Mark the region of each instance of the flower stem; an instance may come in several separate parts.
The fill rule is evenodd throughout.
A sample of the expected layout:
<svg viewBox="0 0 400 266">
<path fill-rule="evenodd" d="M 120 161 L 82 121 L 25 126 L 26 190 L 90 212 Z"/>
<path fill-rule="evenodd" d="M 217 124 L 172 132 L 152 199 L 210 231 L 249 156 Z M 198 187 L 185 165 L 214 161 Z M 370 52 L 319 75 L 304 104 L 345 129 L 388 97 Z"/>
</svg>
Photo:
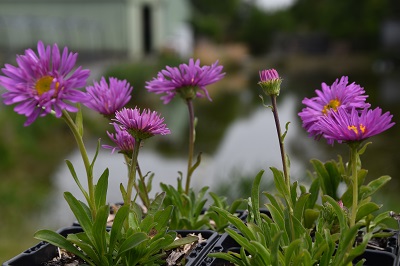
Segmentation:
<svg viewBox="0 0 400 266">
<path fill-rule="evenodd" d="M 350 145 L 351 157 L 352 178 L 353 192 L 353 199 L 351 216 L 350 223 L 350 227 L 354 226 L 355 225 L 357 212 L 358 206 L 358 183 L 357 162 L 357 151 L 358 145 Z"/>
<path fill-rule="evenodd" d="M 141 199 L 143 203 L 146 208 L 149 208 L 150 204 L 150 200 L 148 194 L 148 192 L 144 177 L 141 171 L 139 166 L 139 162 L 137 160 L 136 164 L 137 174 L 139 174 L 139 177 L 140 179 L 143 184 L 144 191 L 145 193 L 144 194 L 140 193 L 140 191 L 139 187 L 135 181 L 133 184 L 133 185 L 136 191 Z M 128 167 L 128 176 L 130 172 L 132 156 L 130 158 L 128 155 L 124 155 L 125 161 Z"/>
<path fill-rule="evenodd" d="M 279 118 L 278 114 L 277 103 L 276 98 L 278 97 L 275 95 L 271 95 L 272 107 L 272 111 L 273 113 L 276 126 L 277 133 L 279 141 L 279 145 L 281 154 L 281 158 L 282 162 L 284 177 L 286 185 L 290 192 L 290 180 L 287 167 L 286 155 L 284 146 L 284 142 L 282 136 Z"/>
<path fill-rule="evenodd" d="M 192 173 L 192 164 L 194 148 L 194 135 L 195 131 L 194 124 L 194 112 L 193 103 L 191 97 L 186 100 L 187 103 L 189 115 L 189 145 L 188 162 L 187 173 L 185 191 L 186 194 L 189 195 L 190 185 Z"/>
<path fill-rule="evenodd" d="M 88 156 L 83 140 L 83 137 L 79 131 L 78 128 L 67 111 L 63 109 L 63 118 L 69 127 L 73 134 L 81 154 L 82 159 L 84 164 L 87 176 L 88 187 L 89 193 L 89 199 L 87 199 L 92 213 L 92 218 L 94 219 L 97 213 L 95 201 L 95 194 L 93 180 L 93 172 Z"/>
<path fill-rule="evenodd" d="M 126 192 L 126 196 L 124 200 L 124 204 L 128 206 L 130 206 L 131 202 L 133 186 L 136 186 L 136 172 L 137 160 L 140 146 L 141 142 L 141 139 L 135 139 L 135 142 L 134 149 L 130 163 L 130 166 L 128 176 L 128 183 Z"/>
</svg>

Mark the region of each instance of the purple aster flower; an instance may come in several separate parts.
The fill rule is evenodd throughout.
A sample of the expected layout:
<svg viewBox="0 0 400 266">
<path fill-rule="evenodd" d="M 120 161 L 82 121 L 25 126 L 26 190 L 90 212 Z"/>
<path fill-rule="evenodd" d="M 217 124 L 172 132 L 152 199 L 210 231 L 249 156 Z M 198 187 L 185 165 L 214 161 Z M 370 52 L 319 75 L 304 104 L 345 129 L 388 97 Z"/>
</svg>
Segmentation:
<svg viewBox="0 0 400 266">
<path fill-rule="evenodd" d="M 328 116 L 323 116 L 318 123 L 323 136 L 331 145 L 335 140 L 339 143 L 346 142 L 352 142 L 356 141 L 359 142 L 387 130 L 395 124 L 392 120 L 392 115 L 388 112 L 382 114 L 382 110 L 379 108 L 375 108 L 374 110 L 365 108 L 360 112 L 354 107 L 349 111 L 343 107 L 339 107 L 336 112 L 330 112 Z"/>
<path fill-rule="evenodd" d="M 310 99 L 305 97 L 302 103 L 307 106 L 298 114 L 302 120 L 303 127 L 309 132 L 310 136 L 319 136 L 321 133 L 318 128 L 317 122 L 318 122 L 320 118 L 326 115 L 332 111 L 337 111 L 339 107 L 343 107 L 350 111 L 353 108 L 362 109 L 369 108 L 371 105 L 365 102 L 368 95 L 365 95 L 365 90 L 354 82 L 348 85 L 348 77 L 344 76 L 339 80 L 338 78 L 331 86 L 329 86 L 322 82 L 322 90 L 315 90 L 317 96 Z"/>
<path fill-rule="evenodd" d="M 107 117 L 114 115 L 116 111 L 121 109 L 128 103 L 131 98 L 131 94 L 133 87 L 125 80 L 119 80 L 110 76 L 109 81 L 109 86 L 106 80 L 103 76 L 99 82 L 94 82 L 94 86 L 87 86 L 86 88 L 90 101 L 86 102 L 85 105 L 90 108 L 102 114 Z"/>
<path fill-rule="evenodd" d="M 145 108 L 141 114 L 140 109 L 136 108 L 124 108 L 121 110 L 116 112 L 114 121 L 120 125 L 122 130 L 126 130 L 128 132 L 136 139 L 142 140 L 150 137 L 156 135 L 163 135 L 170 134 L 170 130 L 166 126 L 164 123 L 164 118 L 161 118 L 159 114 L 154 111 L 152 112 Z"/>
<path fill-rule="evenodd" d="M 14 109 L 19 114 L 25 115 L 28 118 L 24 125 L 27 126 L 34 122 L 39 116 L 42 117 L 53 111 L 58 119 L 62 114 L 62 110 L 66 110 L 70 112 L 78 112 L 76 106 L 70 105 L 66 101 L 75 103 L 82 102 L 86 99 L 85 94 L 77 89 L 86 86 L 86 80 L 90 74 L 89 70 L 82 70 L 81 67 L 72 72 L 76 62 L 77 57 L 77 53 L 69 53 L 66 46 L 61 55 L 57 44 L 45 46 L 40 40 L 37 45 L 38 56 L 32 49 L 27 49 L 24 55 L 17 55 L 16 61 L 18 66 L 14 66 L 6 64 L 2 71 L 5 76 L 0 76 L 0 84 L 8 91 L 2 95 L 5 105 L 17 104 Z"/>
<path fill-rule="evenodd" d="M 270 96 L 274 95 L 278 96 L 280 92 L 280 87 L 282 80 L 279 75 L 277 71 L 274 69 L 269 69 L 267 70 L 263 70 L 259 72 L 260 78 L 260 82 L 258 82 L 258 83 L 266 94 Z"/>
<path fill-rule="evenodd" d="M 117 149 L 120 153 L 123 153 L 129 156 L 132 156 L 133 150 L 134 152 L 135 141 L 134 137 L 125 130 L 122 130 L 118 124 L 114 123 L 112 123 L 114 127 L 115 131 L 115 133 L 111 133 L 107 131 L 107 134 L 110 138 L 116 145 L 117 146 L 103 145 L 101 146 L 106 149 L 111 149 L 113 154 Z"/>
<path fill-rule="evenodd" d="M 161 97 L 165 104 L 169 103 L 175 96 L 178 92 L 184 99 L 192 99 L 196 97 L 202 97 L 206 96 L 211 102 L 211 99 L 206 88 L 206 86 L 216 82 L 220 80 L 224 77 L 225 73 L 221 73 L 224 66 L 218 65 L 218 60 L 210 66 L 204 66 L 200 67 L 200 60 L 189 59 L 189 64 L 180 64 L 179 67 L 172 67 L 166 66 L 166 68 L 158 73 L 157 78 L 153 78 L 153 80 L 146 82 L 146 87 L 149 92 L 153 92 L 157 94 L 166 94 Z"/>
</svg>

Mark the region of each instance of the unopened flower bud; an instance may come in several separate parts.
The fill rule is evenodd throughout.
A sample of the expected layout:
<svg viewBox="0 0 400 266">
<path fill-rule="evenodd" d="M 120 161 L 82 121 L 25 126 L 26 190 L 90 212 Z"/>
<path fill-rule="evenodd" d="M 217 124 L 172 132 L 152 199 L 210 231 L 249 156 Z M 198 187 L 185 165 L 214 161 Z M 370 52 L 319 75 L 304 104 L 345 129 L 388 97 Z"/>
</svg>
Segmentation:
<svg viewBox="0 0 400 266">
<path fill-rule="evenodd" d="M 264 93 L 270 96 L 279 96 L 280 91 L 280 87 L 282 80 L 279 76 L 278 72 L 274 69 L 270 69 L 266 70 L 263 70 L 259 72 L 260 78 L 260 82 L 257 83 L 261 86 L 262 90 L 263 89 Z"/>
</svg>

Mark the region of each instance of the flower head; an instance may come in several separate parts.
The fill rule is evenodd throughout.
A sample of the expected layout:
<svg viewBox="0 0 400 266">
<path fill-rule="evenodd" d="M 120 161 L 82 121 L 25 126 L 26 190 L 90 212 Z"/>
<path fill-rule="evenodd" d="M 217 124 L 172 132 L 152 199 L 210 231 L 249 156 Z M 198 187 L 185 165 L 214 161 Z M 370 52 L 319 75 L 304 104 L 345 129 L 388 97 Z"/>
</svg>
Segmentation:
<svg viewBox="0 0 400 266">
<path fill-rule="evenodd" d="M 39 116 L 44 116 L 53 111 L 58 119 L 62 114 L 62 110 L 66 110 L 72 112 L 78 112 L 76 106 L 69 105 L 66 101 L 73 102 L 82 102 L 86 99 L 85 94 L 77 89 L 85 86 L 86 80 L 90 74 L 89 70 L 82 70 L 81 67 L 72 72 L 76 62 L 77 57 L 77 53 L 69 53 L 66 46 L 61 55 L 57 44 L 45 46 L 40 40 L 37 45 L 38 56 L 32 49 L 27 49 L 24 55 L 18 55 L 16 61 L 18 66 L 14 66 L 6 64 L 2 71 L 5 76 L 0 76 L 0 84 L 8 91 L 1 96 L 4 98 L 4 103 L 8 105 L 17 104 L 14 110 L 19 114 L 25 115 L 28 118 L 24 125 L 27 126 L 34 122 Z"/>
<path fill-rule="evenodd" d="M 156 135 L 163 135 L 170 134 L 170 130 L 169 130 L 164 123 L 164 118 L 161 118 L 159 114 L 154 111 L 152 112 L 145 108 L 141 114 L 140 109 L 136 108 L 124 108 L 121 110 L 116 112 L 114 121 L 121 126 L 121 130 L 125 130 L 128 132 L 136 139 L 142 140 L 150 137 Z"/>
<path fill-rule="evenodd" d="M 274 69 L 270 69 L 266 70 L 263 70 L 259 72 L 260 78 L 260 82 L 258 82 L 258 83 L 266 94 L 270 96 L 275 95 L 275 96 L 279 96 L 280 91 L 280 87 L 282 80 L 279 76 L 278 72 Z"/>
<path fill-rule="evenodd" d="M 395 124 L 392 120 L 392 115 L 388 112 L 382 114 L 382 110 L 380 108 L 370 109 L 365 109 L 360 112 L 353 107 L 350 112 L 345 107 L 341 107 L 335 112 L 330 112 L 329 115 L 321 117 L 319 124 L 320 129 L 324 138 L 332 145 L 335 140 L 339 143 L 346 142 L 360 142 L 368 138 L 383 132 L 391 127 Z"/>
<path fill-rule="evenodd" d="M 90 108 L 102 114 L 107 117 L 114 115 L 116 111 L 121 109 L 128 103 L 131 98 L 131 94 L 133 87 L 125 80 L 119 80 L 110 76 L 109 81 L 109 86 L 106 80 L 103 76 L 99 82 L 94 82 L 94 86 L 87 86 L 86 88 L 90 101 L 86 102 L 85 105 Z"/>
<path fill-rule="evenodd" d="M 200 60 L 189 59 L 189 64 L 180 64 L 179 67 L 172 67 L 166 66 L 166 68 L 158 73 L 157 78 L 154 78 L 150 81 L 146 82 L 146 87 L 149 92 L 153 92 L 157 94 L 166 94 L 161 97 L 165 104 L 169 103 L 175 96 L 178 92 L 184 99 L 192 99 L 196 97 L 202 97 L 206 96 L 211 102 L 211 99 L 206 88 L 206 86 L 218 81 L 224 77 L 225 73 L 221 73 L 224 66 L 218 65 L 218 60 L 210 66 L 204 66 L 200 67 Z"/>
<path fill-rule="evenodd" d="M 310 136 L 317 136 L 321 135 L 318 126 L 318 120 L 333 111 L 337 111 L 339 107 L 343 107 L 348 110 L 355 108 L 359 109 L 370 108 L 369 104 L 365 102 L 368 95 L 363 94 L 365 93 L 363 88 L 356 84 L 354 82 L 348 85 L 348 77 L 344 76 L 339 80 L 337 79 L 330 87 L 324 83 L 321 84 L 322 90 L 315 90 L 317 96 L 310 99 L 306 97 L 302 102 L 306 107 L 298 114 L 302 120 L 303 127 L 309 132 Z"/>
<path fill-rule="evenodd" d="M 125 154 L 131 157 L 134 150 L 135 142 L 135 141 L 134 137 L 125 130 L 122 130 L 118 124 L 116 123 L 112 123 L 114 127 L 115 131 L 115 133 L 111 133 L 107 131 L 107 134 L 110 138 L 116 145 L 117 146 L 103 145 L 102 146 L 102 147 L 107 149 L 111 149 L 113 154 L 114 153 L 116 149 L 117 150 L 121 153 Z"/>
</svg>

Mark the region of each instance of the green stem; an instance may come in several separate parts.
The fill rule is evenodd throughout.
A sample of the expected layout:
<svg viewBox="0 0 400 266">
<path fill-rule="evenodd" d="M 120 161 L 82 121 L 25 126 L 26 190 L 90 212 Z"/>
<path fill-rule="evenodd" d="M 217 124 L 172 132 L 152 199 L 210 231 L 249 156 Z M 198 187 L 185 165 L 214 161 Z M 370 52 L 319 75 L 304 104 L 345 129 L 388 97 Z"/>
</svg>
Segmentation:
<svg viewBox="0 0 400 266">
<path fill-rule="evenodd" d="M 144 194 L 140 193 L 139 187 L 138 186 L 136 182 L 135 181 L 133 185 L 135 189 L 143 203 L 146 208 L 149 208 L 150 204 L 150 200 L 149 198 L 147 189 L 145 181 L 139 166 L 139 162 L 137 160 L 136 165 L 137 172 L 139 175 L 139 177 L 143 185 L 145 192 Z M 125 161 L 128 167 L 128 173 L 130 173 L 131 169 L 130 171 L 132 157 L 130 157 L 126 155 L 124 155 Z"/>
<path fill-rule="evenodd" d="M 353 190 L 353 199 L 351 216 L 350 223 L 350 227 L 354 226 L 355 225 L 357 212 L 358 206 L 358 183 L 357 162 L 357 151 L 358 145 L 353 144 L 355 145 L 350 145 L 351 157 L 352 180 Z"/>
<path fill-rule="evenodd" d="M 187 99 L 186 99 L 189 115 L 189 145 L 188 162 L 187 173 L 185 191 L 186 194 L 189 195 L 190 185 L 192 173 L 192 164 L 194 148 L 194 130 L 195 132 L 194 125 L 194 112 L 193 103 L 191 98 Z"/>
<path fill-rule="evenodd" d="M 282 136 L 279 118 L 278 114 L 277 103 L 276 98 L 278 97 L 275 95 L 271 95 L 272 105 L 272 110 L 274 117 L 278 137 L 282 163 L 284 176 L 285 182 L 290 192 L 290 178 L 288 172 L 286 157 L 285 149 L 284 146 L 284 142 L 282 138 Z"/>
<path fill-rule="evenodd" d="M 135 139 L 134 152 L 133 152 L 128 173 L 128 183 L 126 193 L 127 193 L 124 202 L 125 205 L 130 206 L 131 202 L 133 186 L 136 186 L 136 171 L 137 161 L 141 140 L 139 139 Z"/>
<path fill-rule="evenodd" d="M 83 140 L 83 138 L 76 125 L 69 114 L 66 110 L 63 110 L 63 118 L 69 127 L 73 134 L 81 154 L 86 172 L 87 176 L 88 187 L 89 193 L 89 198 L 88 203 L 90 207 L 92 214 L 92 218 L 94 219 L 96 215 L 97 211 L 95 201 L 95 197 L 93 179 L 93 172 Z"/>
</svg>

